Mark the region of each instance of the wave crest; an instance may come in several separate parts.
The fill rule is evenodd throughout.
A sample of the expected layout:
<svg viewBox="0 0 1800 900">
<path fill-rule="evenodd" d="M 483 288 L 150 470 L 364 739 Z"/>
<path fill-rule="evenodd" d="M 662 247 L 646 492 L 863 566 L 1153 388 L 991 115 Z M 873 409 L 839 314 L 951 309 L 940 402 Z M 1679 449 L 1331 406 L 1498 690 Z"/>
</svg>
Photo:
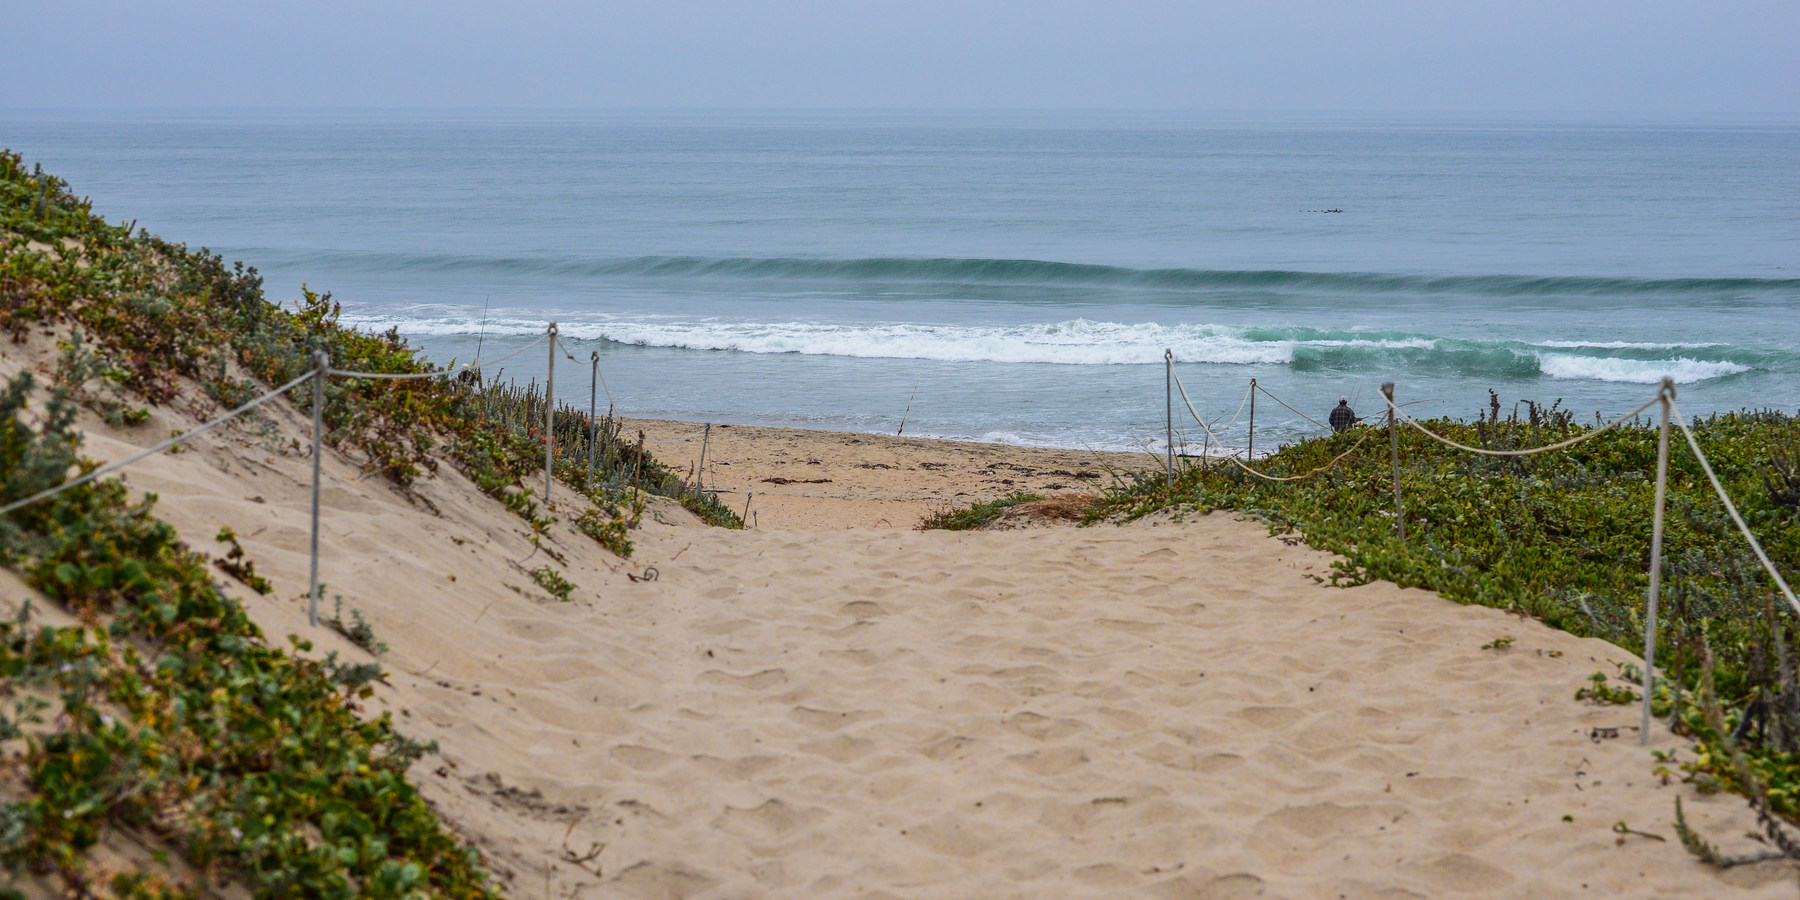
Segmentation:
<svg viewBox="0 0 1800 900">
<path fill-rule="evenodd" d="M 571 254 L 537 256 L 501 256 L 323 251 L 288 255 L 269 249 L 264 256 L 290 256 L 293 264 L 304 268 L 409 273 L 524 275 L 582 278 L 586 277 L 795 279 L 1054 286 L 1112 286 L 1194 290 L 1261 289 L 1316 293 L 1455 294 L 1499 297 L 1705 295 L 1778 292 L 1791 296 L 1800 294 L 1800 279 L 1726 278 L 1638 278 L 1603 276 L 1548 276 L 1509 274 L 1428 275 L 1370 272 L 1328 272 L 1268 269 L 1143 268 L 1030 259 L 931 257 L 826 258 L 718 256 L 648 256 L 600 258 Z"/>
</svg>

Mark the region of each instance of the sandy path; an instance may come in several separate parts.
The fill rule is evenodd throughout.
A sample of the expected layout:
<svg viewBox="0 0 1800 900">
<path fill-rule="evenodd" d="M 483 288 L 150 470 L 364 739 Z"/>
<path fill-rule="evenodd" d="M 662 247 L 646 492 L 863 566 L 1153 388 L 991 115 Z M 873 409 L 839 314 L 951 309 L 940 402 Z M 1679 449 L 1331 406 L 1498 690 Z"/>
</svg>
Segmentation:
<svg viewBox="0 0 1800 900">
<path fill-rule="evenodd" d="M 477 732 L 533 762 L 446 754 L 480 794 L 458 799 L 471 819 L 509 801 L 481 782 L 491 766 L 563 805 L 509 843 L 518 858 L 565 840 L 577 852 L 601 844 L 602 886 L 582 892 L 566 866 L 550 874 L 574 896 L 1217 897 L 1574 896 L 1791 896 L 1792 872 L 1778 865 L 1733 872 L 1728 883 L 1669 844 L 1612 832 L 1615 821 L 1670 838 L 1671 799 L 1681 790 L 1697 821 L 1742 851 L 1748 819 L 1740 802 L 1655 784 L 1629 708 L 1595 708 L 1570 701 L 1585 676 L 1625 656 L 1609 645 L 1385 584 L 1342 590 L 1313 583 L 1327 556 L 1273 542 L 1255 525 L 1212 516 L 1187 525 L 966 535 L 902 533 L 711 534 L 703 557 L 667 567 L 662 582 L 625 588 L 585 609 L 519 610 L 497 617 L 494 671 L 481 680 L 518 693 L 484 700 L 459 690 L 424 691 L 413 711 L 443 725 L 447 744 Z M 1501 635 L 1518 639 L 1505 651 L 1479 649 Z M 1659 729 L 1656 746 L 1680 744 Z"/>
</svg>

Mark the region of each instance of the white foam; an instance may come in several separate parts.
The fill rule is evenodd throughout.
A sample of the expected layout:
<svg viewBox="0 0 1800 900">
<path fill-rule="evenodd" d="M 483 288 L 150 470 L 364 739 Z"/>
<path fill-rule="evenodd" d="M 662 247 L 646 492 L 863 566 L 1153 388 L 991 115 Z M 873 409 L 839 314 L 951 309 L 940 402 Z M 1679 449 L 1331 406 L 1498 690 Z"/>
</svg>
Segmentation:
<svg viewBox="0 0 1800 900">
<path fill-rule="evenodd" d="M 1032 363 L 1075 365 L 1160 364 L 1164 348 L 1173 350 L 1177 361 L 1228 364 L 1283 364 L 1292 360 L 1294 342 L 1250 341 L 1232 334 L 1236 329 L 1205 325 L 1177 326 L 1099 322 L 1081 319 L 1055 323 L 1018 326 L 960 326 L 900 323 L 850 325 L 801 322 L 737 322 L 713 320 L 659 321 L 637 319 L 563 325 L 561 333 L 570 338 L 609 340 L 642 346 L 771 354 L 787 353 L 865 358 L 894 358 L 960 362 Z"/>
<path fill-rule="evenodd" d="M 1639 360 L 1556 354 L 1546 354 L 1540 358 L 1540 370 L 1550 378 L 1650 384 L 1658 383 L 1665 376 L 1673 378 L 1678 383 L 1691 383 L 1748 371 L 1748 367 L 1728 361 L 1704 361 L 1684 357 L 1672 360 Z"/>
</svg>

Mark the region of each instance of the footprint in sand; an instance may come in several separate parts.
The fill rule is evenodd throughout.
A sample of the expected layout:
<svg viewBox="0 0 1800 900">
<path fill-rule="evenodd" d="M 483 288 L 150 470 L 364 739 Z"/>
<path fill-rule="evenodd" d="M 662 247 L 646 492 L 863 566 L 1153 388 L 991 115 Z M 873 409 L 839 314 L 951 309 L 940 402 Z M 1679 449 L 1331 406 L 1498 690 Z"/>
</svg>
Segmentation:
<svg viewBox="0 0 1800 900">
<path fill-rule="evenodd" d="M 1059 741 L 1078 734 L 1094 730 L 1085 723 L 1072 718 L 1052 718 L 1030 712 L 1022 712 L 1005 720 L 1004 725 L 1011 730 L 1040 741 Z"/>
<path fill-rule="evenodd" d="M 859 600 L 850 602 L 843 605 L 838 610 L 840 614 L 852 617 L 860 621 L 872 619 L 885 615 L 886 611 L 881 605 L 872 601 Z"/>
<path fill-rule="evenodd" d="M 801 751 L 819 756 L 843 764 L 852 762 L 866 755 L 873 750 L 875 743 L 870 740 L 855 738 L 839 734 L 827 739 L 799 745 Z"/>
<path fill-rule="evenodd" d="M 791 806 L 778 799 L 771 799 L 758 806 L 748 809 L 727 806 L 724 811 L 713 823 L 713 827 L 725 832 L 754 840 L 780 840 L 825 818 L 827 813 L 821 809 Z"/>
<path fill-rule="evenodd" d="M 700 679 L 708 683 L 759 691 L 782 687 L 788 685 L 789 677 L 786 671 L 778 668 L 759 671 L 748 675 L 735 675 L 719 670 L 708 670 L 701 673 Z"/>
<path fill-rule="evenodd" d="M 691 761 L 721 777 L 733 780 L 747 781 L 777 765 L 780 760 L 770 756 L 755 755 L 726 759 L 702 754 L 690 757 Z"/>
<path fill-rule="evenodd" d="M 1009 757 L 1011 761 L 1033 774 L 1044 776 L 1060 775 L 1085 765 L 1091 760 L 1081 748 L 1065 748 L 1046 749 Z"/>
<path fill-rule="evenodd" d="M 619 896 L 647 900 L 662 900 L 668 898 L 696 896 L 717 883 L 714 879 L 678 863 L 655 863 L 648 861 L 640 861 L 625 868 L 611 881 Z"/>
<path fill-rule="evenodd" d="M 1278 706 L 1254 706 L 1241 709 L 1230 715 L 1260 728 L 1272 730 L 1284 728 L 1291 725 L 1305 716 L 1303 711 L 1292 707 Z"/>
<path fill-rule="evenodd" d="M 1381 826 L 1404 812 L 1406 808 L 1396 806 L 1383 809 L 1361 805 L 1345 806 L 1329 802 L 1286 807 L 1265 817 L 1258 827 L 1273 826 L 1315 841 L 1325 840 L 1330 838 L 1372 834 Z"/>
<path fill-rule="evenodd" d="M 928 741 L 917 748 L 919 753 L 933 760 L 940 761 L 958 755 L 958 751 L 976 742 L 975 738 L 959 735 L 944 735 Z"/>
<path fill-rule="evenodd" d="M 609 752 L 612 758 L 635 770 L 646 771 L 657 769 L 667 764 L 673 758 L 671 754 L 645 746 L 632 744 L 617 745 Z"/>
<path fill-rule="evenodd" d="M 822 710 L 799 706 L 790 711 L 789 716 L 807 727 L 822 731 L 834 731 L 864 721 L 880 717 L 881 713 L 868 710 L 838 711 Z"/>
</svg>

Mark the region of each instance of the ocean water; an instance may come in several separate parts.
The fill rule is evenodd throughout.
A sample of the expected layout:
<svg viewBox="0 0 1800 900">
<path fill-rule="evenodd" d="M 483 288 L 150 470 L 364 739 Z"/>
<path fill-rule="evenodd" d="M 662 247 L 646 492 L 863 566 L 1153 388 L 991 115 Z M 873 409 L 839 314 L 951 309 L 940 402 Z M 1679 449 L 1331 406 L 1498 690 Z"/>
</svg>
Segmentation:
<svg viewBox="0 0 1800 900">
<path fill-rule="evenodd" d="M 893 433 L 906 418 L 906 434 L 1115 449 L 1163 446 L 1165 350 L 1202 414 L 1230 419 L 1251 380 L 1321 422 L 1341 394 L 1372 416 L 1387 380 L 1415 415 L 1474 415 L 1489 399 L 1557 401 L 1589 420 L 1634 409 L 1670 375 L 1689 414 L 1749 407 L 1800 408 L 1800 126 L 1719 123 L 1236 118 L 1142 114 L 129 114 L 0 112 L 0 143 L 68 179 L 106 215 L 258 267 L 272 299 L 296 298 L 303 282 L 342 301 L 346 321 L 405 334 L 438 361 L 496 358 L 557 321 L 570 352 L 555 368 L 558 394 L 585 405 L 595 353 L 614 405 L 628 415 Z M 1263 397 L 1255 410 L 1259 451 L 1318 428 Z M 504 363 L 503 378 L 544 378 L 547 354 L 536 350 Z M 1241 446 L 1249 423 L 1240 416 L 1224 437 Z M 1200 443 L 1177 398 L 1177 431 Z"/>
</svg>

